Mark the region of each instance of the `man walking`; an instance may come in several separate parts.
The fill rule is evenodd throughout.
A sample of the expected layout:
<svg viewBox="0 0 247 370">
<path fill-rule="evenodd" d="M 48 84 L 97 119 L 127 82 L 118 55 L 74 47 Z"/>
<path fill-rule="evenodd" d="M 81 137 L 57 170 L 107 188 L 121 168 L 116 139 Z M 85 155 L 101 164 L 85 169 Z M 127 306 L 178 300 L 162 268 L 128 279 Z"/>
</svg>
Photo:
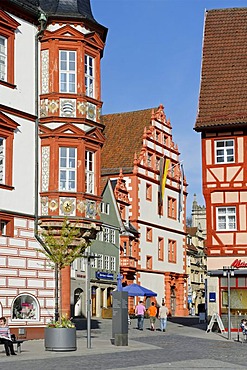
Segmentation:
<svg viewBox="0 0 247 370">
<path fill-rule="evenodd" d="M 151 331 L 155 331 L 155 324 L 157 312 L 157 309 L 154 303 L 155 302 L 152 302 L 150 307 L 149 307 L 148 311 L 150 318 L 150 325 L 151 325 L 150 329 Z"/>
<path fill-rule="evenodd" d="M 166 330 L 167 320 L 167 316 L 169 312 L 168 308 L 165 306 L 165 302 L 162 302 L 162 305 L 159 310 L 160 327 L 161 331 L 165 332 Z"/>
<path fill-rule="evenodd" d="M 138 305 L 137 305 L 135 309 L 135 313 L 137 316 L 137 329 L 142 330 L 143 330 L 144 319 L 144 315 L 146 310 L 144 305 L 143 302 L 144 301 L 140 301 Z"/>
</svg>

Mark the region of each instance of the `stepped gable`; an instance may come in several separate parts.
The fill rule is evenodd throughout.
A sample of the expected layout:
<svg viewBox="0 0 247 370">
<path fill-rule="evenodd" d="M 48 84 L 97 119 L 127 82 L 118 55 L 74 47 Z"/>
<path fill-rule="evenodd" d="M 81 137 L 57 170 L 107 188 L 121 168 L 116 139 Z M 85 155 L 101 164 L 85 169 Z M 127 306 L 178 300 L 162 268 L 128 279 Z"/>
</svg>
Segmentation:
<svg viewBox="0 0 247 370">
<path fill-rule="evenodd" d="M 150 108 L 150 109 L 121 113 L 102 115 L 102 122 L 105 126 L 105 132 L 106 140 L 102 150 L 102 175 L 113 174 L 118 174 L 121 167 L 123 174 L 131 171 L 132 172 L 135 153 L 139 156 L 143 143 L 144 129 L 150 127 L 151 123 L 152 111 L 158 108 Z"/>
<path fill-rule="evenodd" d="M 247 121 L 247 65 L 246 61 L 247 49 L 247 8 L 232 8 L 230 9 L 217 9 L 207 11 L 205 15 L 205 25 L 203 49 L 202 62 L 201 81 L 198 112 L 195 127 L 195 131 L 201 131 L 205 128 L 209 128 L 219 126 L 234 126 L 242 127 L 246 125 Z"/>
</svg>

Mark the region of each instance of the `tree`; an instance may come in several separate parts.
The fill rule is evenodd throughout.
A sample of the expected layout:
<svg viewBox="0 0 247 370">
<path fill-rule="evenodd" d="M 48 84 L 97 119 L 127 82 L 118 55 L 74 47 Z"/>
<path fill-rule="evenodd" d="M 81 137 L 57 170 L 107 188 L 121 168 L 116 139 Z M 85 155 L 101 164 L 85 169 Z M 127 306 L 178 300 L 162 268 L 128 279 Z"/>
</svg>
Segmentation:
<svg viewBox="0 0 247 370">
<path fill-rule="evenodd" d="M 96 228 L 94 224 L 86 231 L 82 232 L 81 228 L 74 223 L 71 223 L 65 218 L 62 223 L 57 223 L 41 231 L 42 247 L 43 248 L 38 250 L 45 255 L 50 262 L 51 267 L 55 269 L 55 321 L 61 321 L 61 294 L 58 293 L 62 290 L 61 270 L 67 266 L 69 266 L 78 258 L 83 257 L 85 249 L 89 247 L 92 239 L 96 236 Z"/>
</svg>

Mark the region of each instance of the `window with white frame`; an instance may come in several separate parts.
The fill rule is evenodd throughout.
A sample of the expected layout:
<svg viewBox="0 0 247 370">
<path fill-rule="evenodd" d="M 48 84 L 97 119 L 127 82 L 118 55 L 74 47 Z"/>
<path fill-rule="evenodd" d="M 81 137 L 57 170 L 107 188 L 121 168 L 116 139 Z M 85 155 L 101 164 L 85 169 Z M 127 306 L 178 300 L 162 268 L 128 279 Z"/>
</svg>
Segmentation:
<svg viewBox="0 0 247 370">
<path fill-rule="evenodd" d="M 221 231 L 222 230 L 235 230 L 236 228 L 236 207 L 217 207 L 216 211 L 217 215 L 217 230 Z"/>
<path fill-rule="evenodd" d="M 60 147 L 59 150 L 59 189 L 62 191 L 76 191 L 76 155 L 77 153 L 76 148 L 66 147 Z"/>
<path fill-rule="evenodd" d="M 91 261 L 91 267 L 93 268 L 97 268 L 97 255 L 98 254 L 94 253 L 95 258 L 92 258 Z"/>
<path fill-rule="evenodd" d="M 85 85 L 86 95 L 93 98 L 95 97 L 94 90 L 95 92 L 94 83 L 95 79 L 94 74 L 94 58 L 88 55 L 85 55 Z"/>
<path fill-rule="evenodd" d="M 104 237 L 104 241 L 106 242 L 110 242 L 110 229 L 108 227 L 104 227 L 103 229 Z"/>
<path fill-rule="evenodd" d="M 109 238 L 110 243 L 115 244 L 115 230 L 114 229 L 110 229 L 110 233 Z"/>
<path fill-rule="evenodd" d="M 5 37 L 1 36 L 0 37 L 0 80 L 5 81 L 7 80 L 7 44 L 7 40 Z"/>
<path fill-rule="evenodd" d="M 84 271 L 86 271 L 86 262 L 85 258 L 80 258 L 80 268 L 79 266 L 80 271 L 86 272 Z"/>
<path fill-rule="evenodd" d="M 116 257 L 115 256 L 112 256 L 110 257 L 111 271 L 116 271 Z"/>
<path fill-rule="evenodd" d="M 14 299 L 12 307 L 12 320 L 38 320 L 39 318 L 39 306 L 37 302 L 36 298 L 28 294 L 21 294 L 16 298 Z"/>
<path fill-rule="evenodd" d="M 0 220 L 0 235 L 5 236 L 7 235 L 7 222 L 5 221 Z"/>
<path fill-rule="evenodd" d="M 127 256 L 127 243 L 125 242 L 123 242 L 123 255 L 126 256 Z"/>
<path fill-rule="evenodd" d="M 0 137 L 0 183 L 3 184 L 5 183 L 5 142 L 6 140 L 4 138 Z"/>
<path fill-rule="evenodd" d="M 104 266 L 105 264 L 104 268 L 107 270 L 111 269 L 110 268 L 110 256 L 106 255 L 104 257 Z"/>
<path fill-rule="evenodd" d="M 99 253 L 97 260 L 97 268 L 99 269 L 103 269 L 103 255 L 100 255 Z"/>
<path fill-rule="evenodd" d="M 215 144 L 215 153 L 216 163 L 225 163 L 234 162 L 234 140 L 230 139 L 232 140 L 224 140 L 216 141 Z"/>
<path fill-rule="evenodd" d="M 109 203 L 101 202 L 100 206 L 101 210 L 101 213 L 104 214 L 109 214 L 109 209 L 110 207 Z"/>
<path fill-rule="evenodd" d="M 95 175 L 94 170 L 94 152 L 90 151 L 86 151 L 85 154 L 85 192 L 87 193 L 94 194 L 94 179 Z"/>
<path fill-rule="evenodd" d="M 75 93 L 76 91 L 76 52 L 74 51 L 62 50 L 60 52 L 60 92 L 63 93 Z"/>
</svg>

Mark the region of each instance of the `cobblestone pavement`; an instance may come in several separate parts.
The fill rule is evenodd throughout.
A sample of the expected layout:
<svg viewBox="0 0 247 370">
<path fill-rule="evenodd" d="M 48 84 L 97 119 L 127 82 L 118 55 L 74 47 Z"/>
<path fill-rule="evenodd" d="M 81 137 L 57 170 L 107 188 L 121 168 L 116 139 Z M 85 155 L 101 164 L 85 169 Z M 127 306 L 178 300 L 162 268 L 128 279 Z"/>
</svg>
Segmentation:
<svg viewBox="0 0 247 370">
<path fill-rule="evenodd" d="M 148 369 L 156 368 L 163 369 L 233 369 L 246 369 L 246 358 L 247 344 L 236 341 L 238 333 L 232 333 L 232 340 L 228 342 L 226 333 L 206 333 L 205 324 L 198 324 L 198 319 L 185 318 L 173 322 L 169 321 L 166 333 L 158 331 L 153 332 L 149 331 L 149 321 L 145 320 L 144 332 L 136 329 L 134 319 L 129 329 L 129 346 L 118 346 L 111 345 L 111 320 L 99 320 L 97 328 L 91 330 L 91 348 L 87 348 L 86 330 L 77 330 L 77 341 L 78 349 L 74 352 L 65 352 L 61 353 L 44 351 L 43 340 L 35 340 L 24 343 L 22 353 L 12 357 L 6 357 L 2 348 L 0 352 L 0 369 L 21 370 L 84 369 L 103 369 L 107 370 Z"/>
</svg>

